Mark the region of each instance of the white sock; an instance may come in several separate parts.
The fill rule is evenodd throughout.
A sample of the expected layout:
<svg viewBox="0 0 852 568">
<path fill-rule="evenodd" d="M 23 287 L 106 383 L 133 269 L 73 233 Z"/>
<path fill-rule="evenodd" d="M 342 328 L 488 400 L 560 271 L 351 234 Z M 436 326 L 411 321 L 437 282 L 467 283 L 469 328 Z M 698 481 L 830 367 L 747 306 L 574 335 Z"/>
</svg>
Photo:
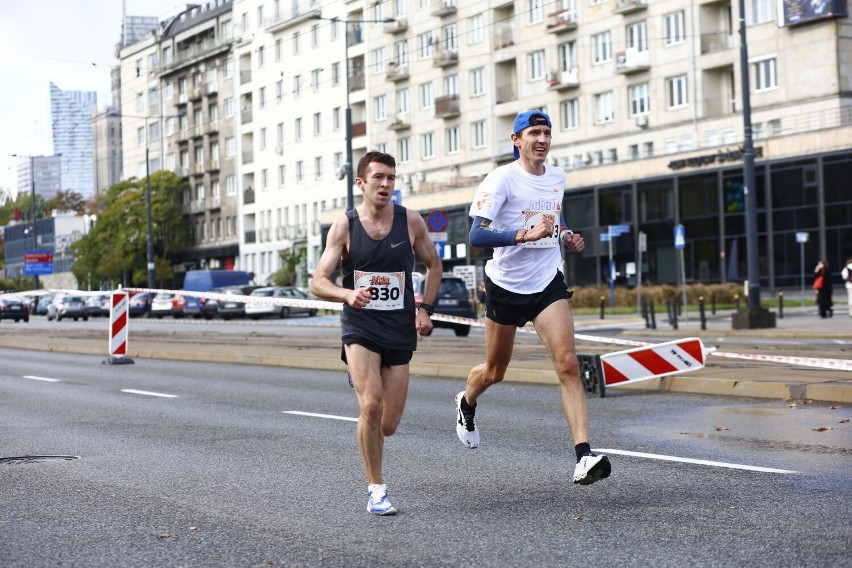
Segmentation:
<svg viewBox="0 0 852 568">
<path fill-rule="evenodd" d="M 368 487 L 368 492 L 372 492 L 381 491 L 386 492 L 386 484 L 369 484 Z"/>
</svg>

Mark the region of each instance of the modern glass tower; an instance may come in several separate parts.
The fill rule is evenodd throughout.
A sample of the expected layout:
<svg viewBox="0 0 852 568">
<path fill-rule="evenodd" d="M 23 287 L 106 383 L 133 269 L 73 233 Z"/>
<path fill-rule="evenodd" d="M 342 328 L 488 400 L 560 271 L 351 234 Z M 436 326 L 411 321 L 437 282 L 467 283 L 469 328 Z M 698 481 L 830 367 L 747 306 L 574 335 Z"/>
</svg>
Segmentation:
<svg viewBox="0 0 852 568">
<path fill-rule="evenodd" d="M 62 156 L 62 191 L 75 191 L 85 198 L 91 197 L 94 192 L 94 163 L 92 117 L 97 109 L 97 93 L 93 91 L 63 91 L 51 82 L 50 87 L 51 110 L 54 154 Z"/>
</svg>

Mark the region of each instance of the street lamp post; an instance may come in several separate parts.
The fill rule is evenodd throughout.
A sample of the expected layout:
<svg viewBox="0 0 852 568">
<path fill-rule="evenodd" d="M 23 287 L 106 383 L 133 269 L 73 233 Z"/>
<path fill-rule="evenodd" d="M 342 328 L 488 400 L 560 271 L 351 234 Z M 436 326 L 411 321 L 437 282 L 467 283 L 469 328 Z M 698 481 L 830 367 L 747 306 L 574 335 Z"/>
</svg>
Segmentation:
<svg viewBox="0 0 852 568">
<path fill-rule="evenodd" d="M 36 213 L 36 197 L 35 182 L 34 157 L 30 156 L 31 197 L 32 203 L 32 221 L 33 243 L 33 249 L 35 252 L 38 248 L 38 237 Z M 34 284 L 34 290 L 39 290 L 39 278 L 37 274 L 33 274 Z"/>
<path fill-rule="evenodd" d="M 354 181 L 353 151 L 352 148 L 352 116 L 350 100 L 349 57 L 348 53 L 349 45 L 349 34 L 346 28 L 346 24 L 377 23 L 389 23 L 397 21 L 393 18 L 387 18 L 380 20 L 342 20 L 338 18 L 323 18 L 319 12 L 315 12 L 308 18 L 316 20 L 325 20 L 344 24 L 345 86 L 346 105 L 345 110 L 346 161 L 345 166 L 346 170 L 347 190 L 347 200 L 346 211 L 350 210 L 354 208 L 354 197 L 353 193 Z"/>
<path fill-rule="evenodd" d="M 151 196 L 149 154 L 147 124 L 146 119 L 146 139 L 145 158 L 146 166 L 146 198 L 147 220 L 147 260 L 148 288 L 153 289 L 155 285 L 154 252 L 152 226 L 152 213 Z"/>
</svg>

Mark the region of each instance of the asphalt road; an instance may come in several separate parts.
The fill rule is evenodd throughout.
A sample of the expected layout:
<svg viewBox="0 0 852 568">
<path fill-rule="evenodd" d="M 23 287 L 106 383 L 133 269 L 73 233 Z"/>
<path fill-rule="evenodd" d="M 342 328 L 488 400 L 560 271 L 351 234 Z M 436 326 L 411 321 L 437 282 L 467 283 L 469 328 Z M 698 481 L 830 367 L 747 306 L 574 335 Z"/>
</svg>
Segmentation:
<svg viewBox="0 0 852 568">
<path fill-rule="evenodd" d="M 342 374 L 238 365 L 210 365 L 148 360 L 125 366 L 102 366 L 100 357 L 0 350 L 0 565 L 7 567 L 78 566 L 563 566 L 567 565 L 622 566 L 823 566 L 845 564 L 852 553 L 852 492 L 850 408 L 804 403 L 628 391 L 590 400 L 594 447 L 669 457 L 677 462 L 612 452 L 613 477 L 586 488 L 570 484 L 571 445 L 554 386 L 501 384 L 483 396 L 479 417 L 484 446 L 469 451 L 454 438 L 452 398 L 463 382 L 422 377 L 412 382 L 408 407 L 399 433 L 386 441 L 385 475 L 399 516 L 380 519 L 366 514 L 365 482 L 353 430 L 358 405 Z M 80 459 L 18 462 L 1 459 L 25 455 L 71 455 Z M 682 458 L 720 462 L 715 465 L 684 462 Z M 742 467 L 770 468 L 794 473 L 755 470 Z M 294 414 L 290 411 L 328 415 L 336 418 Z"/>
</svg>

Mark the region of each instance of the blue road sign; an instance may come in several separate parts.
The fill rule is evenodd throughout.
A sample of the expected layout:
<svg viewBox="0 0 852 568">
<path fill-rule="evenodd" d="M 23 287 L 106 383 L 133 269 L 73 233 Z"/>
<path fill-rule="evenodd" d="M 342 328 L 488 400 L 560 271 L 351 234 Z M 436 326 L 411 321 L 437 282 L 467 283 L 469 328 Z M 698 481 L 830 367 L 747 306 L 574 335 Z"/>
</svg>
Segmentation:
<svg viewBox="0 0 852 568">
<path fill-rule="evenodd" d="M 609 225 L 609 232 L 614 236 L 618 236 L 622 234 L 630 232 L 630 225 Z"/>
<path fill-rule="evenodd" d="M 430 231 L 437 232 L 445 231 L 448 224 L 448 219 L 446 213 L 440 210 L 430 212 L 427 218 L 427 224 L 430 230 Z"/>
<path fill-rule="evenodd" d="M 603 242 L 607 242 L 610 240 L 610 236 L 609 233 L 601 233 L 600 236 L 600 241 Z"/>
</svg>

